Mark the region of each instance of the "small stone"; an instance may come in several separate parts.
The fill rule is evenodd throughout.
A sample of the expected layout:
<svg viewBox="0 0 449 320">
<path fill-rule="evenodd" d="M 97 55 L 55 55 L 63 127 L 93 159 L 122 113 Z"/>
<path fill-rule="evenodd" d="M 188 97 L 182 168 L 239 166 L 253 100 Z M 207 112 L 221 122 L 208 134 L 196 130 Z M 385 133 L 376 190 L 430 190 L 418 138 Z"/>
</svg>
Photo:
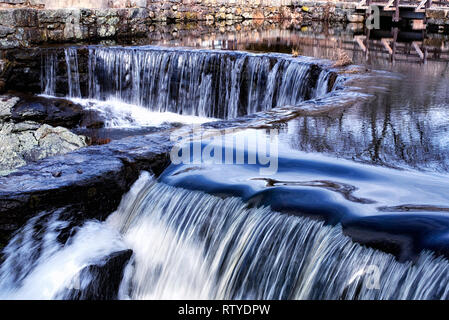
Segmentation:
<svg viewBox="0 0 449 320">
<path fill-rule="evenodd" d="M 58 172 L 53 172 L 52 175 L 54 177 L 61 177 L 62 173 L 62 171 L 56 171 Z"/>
<path fill-rule="evenodd" d="M 348 14 L 347 16 L 347 20 L 352 23 L 360 23 L 364 21 L 364 16 L 360 15 L 352 14 Z"/>
</svg>

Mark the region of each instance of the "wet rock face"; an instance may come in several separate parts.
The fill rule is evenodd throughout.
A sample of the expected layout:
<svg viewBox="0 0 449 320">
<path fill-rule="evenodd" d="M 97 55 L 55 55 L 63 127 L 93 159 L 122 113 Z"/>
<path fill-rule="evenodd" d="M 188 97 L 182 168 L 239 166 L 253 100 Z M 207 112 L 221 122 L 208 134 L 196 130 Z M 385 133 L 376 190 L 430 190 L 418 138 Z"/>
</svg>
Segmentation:
<svg viewBox="0 0 449 320">
<path fill-rule="evenodd" d="M 75 288 L 63 293 L 64 299 L 87 300 L 114 300 L 118 298 L 118 292 L 123 276 L 125 268 L 132 255 L 133 251 L 131 250 L 122 250 L 111 254 L 100 263 L 85 267 L 79 274 L 79 283 L 84 288 Z M 89 282 L 86 284 L 82 282 Z"/>
<path fill-rule="evenodd" d="M 7 94 L 0 97 L 0 121 L 11 121 L 15 123 L 28 122 L 33 122 L 41 124 L 46 124 L 55 127 L 60 126 L 69 129 L 80 128 L 100 128 L 104 127 L 105 120 L 103 116 L 94 110 L 85 109 L 80 105 L 64 98 L 56 98 L 36 96 L 25 94 L 17 93 L 17 96 Z"/>
<path fill-rule="evenodd" d="M 64 48 L 62 47 L 47 49 L 36 47 L 31 48 L 13 49 L 0 51 L 0 93 L 11 91 L 25 93 L 33 93 L 37 94 L 44 93 L 45 87 L 45 80 L 48 70 L 42 67 L 49 63 L 46 60 L 50 54 L 54 56 L 56 66 L 54 77 L 57 84 L 55 91 L 52 95 L 63 97 L 69 95 L 69 89 L 66 58 Z M 83 95 L 86 95 L 88 88 L 88 51 L 85 47 L 78 49 L 78 62 L 79 70 L 80 90 Z"/>
<path fill-rule="evenodd" d="M 11 118 L 14 122 L 27 121 L 32 121 L 40 123 L 44 123 L 53 126 L 62 126 L 68 128 L 72 128 L 77 126 L 81 122 L 84 112 L 82 107 L 66 99 L 56 99 L 37 97 L 28 97 L 30 98 L 23 99 L 11 109 Z"/>
<path fill-rule="evenodd" d="M 41 92 L 41 54 L 40 50 L 36 48 L 37 49 L 13 49 L 0 52 L 0 81 L 4 81 L 4 85 L 0 87 L 0 93 L 9 90 L 16 90 L 22 92 L 32 92 L 34 93 Z"/>
</svg>

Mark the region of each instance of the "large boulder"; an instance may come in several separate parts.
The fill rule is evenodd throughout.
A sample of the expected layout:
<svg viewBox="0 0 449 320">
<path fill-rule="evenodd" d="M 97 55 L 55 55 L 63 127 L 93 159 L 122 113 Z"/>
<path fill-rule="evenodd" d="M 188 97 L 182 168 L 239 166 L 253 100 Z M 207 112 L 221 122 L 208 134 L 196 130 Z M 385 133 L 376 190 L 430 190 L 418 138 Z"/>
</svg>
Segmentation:
<svg viewBox="0 0 449 320">
<path fill-rule="evenodd" d="M 26 122 L 16 123 L 9 122 L 0 124 L 0 175 L 5 175 L 15 171 L 15 169 L 24 165 L 30 162 L 45 158 L 45 157 L 64 154 L 82 147 L 87 146 L 86 139 L 84 136 L 78 136 L 67 129 L 62 127 L 53 127 L 45 124 L 41 125 L 35 122 L 27 121 Z"/>
<path fill-rule="evenodd" d="M 11 118 L 14 122 L 31 121 L 48 124 L 54 126 L 62 126 L 68 128 L 72 128 L 78 126 L 82 120 L 82 117 L 84 113 L 83 107 L 67 99 L 54 98 L 50 98 L 34 96 L 29 97 L 24 97 L 10 109 Z"/>
<path fill-rule="evenodd" d="M 25 99 L 10 95 L 4 95 L 0 97 L 0 175 L 6 175 L 25 165 L 30 162 L 38 160 L 50 156 L 61 155 L 87 145 L 85 137 L 76 135 L 66 128 L 58 126 L 54 127 L 45 123 L 50 123 L 54 125 L 64 125 L 68 127 L 75 127 L 82 119 L 82 107 L 64 99 L 55 99 L 39 98 Z"/>
<path fill-rule="evenodd" d="M 38 145 L 38 143 L 33 134 L 33 130 L 36 130 L 39 126 L 32 123 L 22 123 L 21 125 L 17 126 L 12 123 L 2 123 L 0 131 L 0 175 L 6 175 L 12 172 L 17 168 L 23 166 L 28 162 L 25 159 L 26 153 Z"/>
<path fill-rule="evenodd" d="M 90 300 L 114 300 L 118 298 L 119 287 L 122 280 L 125 268 L 132 255 L 133 251 L 128 249 L 112 253 L 104 259 L 98 263 L 87 266 L 78 274 L 78 285 L 88 279 L 88 283 L 83 285 L 82 287 L 70 289 L 62 293 L 63 299 Z"/>
</svg>

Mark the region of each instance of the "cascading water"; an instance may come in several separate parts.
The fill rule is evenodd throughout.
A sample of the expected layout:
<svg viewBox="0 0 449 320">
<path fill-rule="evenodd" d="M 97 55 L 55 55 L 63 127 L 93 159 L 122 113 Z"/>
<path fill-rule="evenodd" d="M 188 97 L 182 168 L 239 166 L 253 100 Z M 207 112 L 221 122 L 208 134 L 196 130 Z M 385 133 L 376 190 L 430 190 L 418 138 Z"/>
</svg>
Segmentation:
<svg viewBox="0 0 449 320">
<path fill-rule="evenodd" d="M 330 78 L 333 74 L 329 72 L 321 72 L 319 76 L 315 90 L 315 97 L 319 97 L 323 96 L 328 93 L 329 89 L 328 87 L 329 85 Z M 332 87 L 331 91 L 335 89 L 336 85 L 337 86 L 339 81 L 335 81 L 332 85 Z"/>
<path fill-rule="evenodd" d="M 30 221 L 15 237 L 5 249 L 5 260 L 0 271 L 0 296 L 11 298 L 68 298 L 67 288 L 78 276 L 78 290 L 86 290 L 93 277 L 79 272 L 91 264 L 99 264 L 112 253 L 129 247 L 134 253 L 124 271 L 118 297 L 138 299 L 146 298 L 165 299 L 179 298 L 196 299 L 210 298 L 217 299 L 442 299 L 449 297 L 449 264 L 445 259 L 433 257 L 431 253 L 422 253 L 416 262 L 400 263 L 391 255 L 358 245 L 342 234 L 341 228 L 329 226 L 306 218 L 283 215 L 266 208 L 250 208 L 238 198 L 223 199 L 200 192 L 183 190 L 154 181 L 147 172 L 143 174 L 122 201 L 117 211 L 110 216 L 106 222 L 86 222 L 64 246 L 57 242 L 57 233 L 66 223 L 59 221 L 57 211 L 47 219 L 45 232 L 35 226 L 39 218 Z M 37 245 L 36 233 L 46 240 L 44 245 Z"/>
<path fill-rule="evenodd" d="M 76 48 L 65 48 L 64 50 L 67 70 L 68 90 L 68 96 L 74 98 L 81 98 L 80 81 L 79 72 L 78 57 L 78 53 Z"/>
<path fill-rule="evenodd" d="M 295 105 L 304 100 L 314 98 L 327 93 L 332 72 L 307 58 L 291 58 L 287 56 L 269 54 L 261 55 L 239 52 L 179 49 L 174 50 L 156 47 L 112 47 L 108 48 L 93 47 L 89 49 L 88 66 L 88 98 L 96 100 L 113 100 L 144 107 L 157 112 L 167 112 L 213 118 L 232 118 L 270 109 L 277 106 Z M 65 48 L 64 52 L 67 69 L 68 97 L 81 97 L 77 48 Z M 48 83 L 55 83 L 55 73 L 47 72 L 52 62 L 45 60 L 43 68 L 47 71 L 43 78 L 50 77 Z M 54 86 L 49 91 L 43 86 L 47 94 L 55 93 Z"/>
<path fill-rule="evenodd" d="M 45 50 L 41 56 L 41 86 L 43 94 L 50 95 L 55 95 L 56 91 L 56 80 L 57 64 L 57 60 L 56 53 L 51 50 Z"/>
<path fill-rule="evenodd" d="M 330 73 L 307 60 L 292 59 L 277 55 L 257 55 L 239 52 L 235 53 L 203 50 L 171 50 L 159 48 L 91 48 L 89 52 L 89 79 L 90 97 L 102 100 L 113 98 L 129 103 L 144 106 L 159 112 L 169 111 L 184 114 L 220 118 L 231 118 L 273 108 L 277 106 L 293 105 L 315 96 L 316 79 L 320 73 Z M 327 92 L 327 81 L 321 83 L 320 93 Z"/>
</svg>

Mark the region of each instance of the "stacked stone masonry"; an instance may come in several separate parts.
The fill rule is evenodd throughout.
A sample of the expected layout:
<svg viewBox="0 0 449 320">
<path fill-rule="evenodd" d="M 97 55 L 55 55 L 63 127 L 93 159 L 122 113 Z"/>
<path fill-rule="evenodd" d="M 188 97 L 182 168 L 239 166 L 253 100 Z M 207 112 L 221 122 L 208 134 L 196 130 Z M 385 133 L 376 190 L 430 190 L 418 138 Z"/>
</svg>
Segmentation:
<svg viewBox="0 0 449 320">
<path fill-rule="evenodd" d="M 51 42 L 76 42 L 112 38 L 144 35 L 147 31 L 150 24 L 158 22 L 203 21 L 210 23 L 221 21 L 240 21 L 252 19 L 268 19 L 272 20 L 293 19 L 300 23 L 313 20 L 337 22 L 342 22 L 363 19 L 355 14 L 355 3 L 339 2 L 315 2 L 300 0 L 192 0 L 152 1 L 122 0 L 124 1 L 96 0 L 97 6 L 102 6 L 107 8 L 88 8 L 88 0 L 52 0 L 48 1 L 34 0 L 32 8 L 25 8 L 19 7 L 0 10 L 0 48 L 5 49 L 9 48 L 26 47 L 36 44 Z M 84 8 L 46 9 L 51 6 L 58 7 L 62 3 L 73 3 L 73 6 L 81 6 Z M 30 0 L 0 0 L 19 3 L 26 2 L 29 6 Z M 45 9 L 39 9 L 39 2 L 45 2 Z"/>
<path fill-rule="evenodd" d="M 27 47 L 38 44 L 50 42 L 56 43 L 89 41 L 103 39 L 145 35 L 151 24 L 159 22 L 204 21 L 208 23 L 265 19 L 272 20 L 291 19 L 300 24 L 310 21 L 349 22 L 363 22 L 363 12 L 357 12 L 356 8 L 357 2 L 336 1 L 277 0 L 114 0 L 0 0 L 0 49 Z M 449 25 L 449 15 L 447 10 L 437 9 L 432 9 L 427 11 L 427 19 L 430 24 Z"/>
</svg>

